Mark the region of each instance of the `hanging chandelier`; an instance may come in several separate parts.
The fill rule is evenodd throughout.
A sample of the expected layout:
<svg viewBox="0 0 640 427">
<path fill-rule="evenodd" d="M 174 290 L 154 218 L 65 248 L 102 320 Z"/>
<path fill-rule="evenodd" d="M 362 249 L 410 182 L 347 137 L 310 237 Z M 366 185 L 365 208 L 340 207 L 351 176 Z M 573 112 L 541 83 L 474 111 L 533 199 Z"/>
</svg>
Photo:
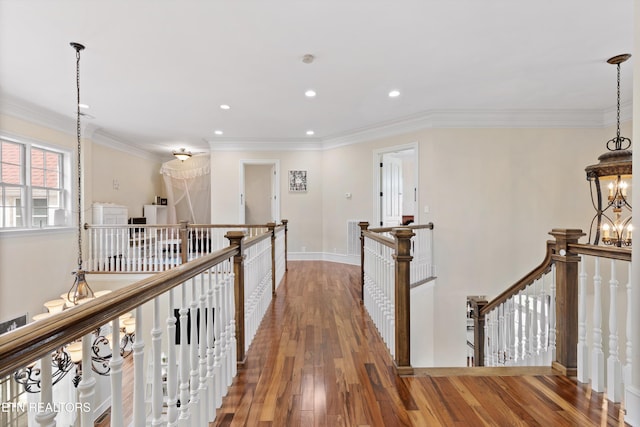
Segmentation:
<svg viewBox="0 0 640 427">
<path fill-rule="evenodd" d="M 607 142 L 606 146 L 609 151 L 598 157 L 599 163 L 585 167 L 587 179 L 590 183 L 591 197 L 592 203 L 596 213 L 591 222 L 589 237 L 589 242 L 597 246 L 601 240 L 603 244 L 620 247 L 632 245 L 632 208 L 629 202 L 631 198 L 632 157 L 631 140 L 620 135 L 620 65 L 630 58 L 631 54 L 620 54 L 606 61 L 617 66 L 617 127 L 616 136 Z M 602 186 L 606 186 L 606 198 L 603 194 Z"/>
<path fill-rule="evenodd" d="M 80 119 L 81 115 L 80 106 L 80 53 L 85 47 L 84 45 L 74 42 L 69 43 L 76 50 L 76 116 L 77 156 L 77 219 L 78 233 L 77 237 L 78 243 L 78 268 L 72 273 L 75 277 L 74 282 L 67 294 L 67 299 L 76 306 L 81 299 L 88 298 L 93 298 L 94 295 L 85 278 L 85 272 L 83 269 L 82 246 L 82 213 L 83 209 L 82 196 L 82 176 L 81 137 L 81 124 Z"/>
</svg>

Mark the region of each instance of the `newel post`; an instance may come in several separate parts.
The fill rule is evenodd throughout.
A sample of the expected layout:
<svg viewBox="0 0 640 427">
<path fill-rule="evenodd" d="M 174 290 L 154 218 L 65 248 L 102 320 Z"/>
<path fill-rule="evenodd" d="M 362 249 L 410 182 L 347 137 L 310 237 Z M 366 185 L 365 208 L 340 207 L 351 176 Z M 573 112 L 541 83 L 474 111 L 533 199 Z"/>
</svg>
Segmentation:
<svg viewBox="0 0 640 427">
<path fill-rule="evenodd" d="M 401 375 L 409 375 L 413 373 L 413 368 L 411 367 L 410 354 L 410 264 L 413 258 L 411 254 L 411 238 L 416 235 L 410 228 L 394 228 L 391 234 L 395 237 L 396 243 L 395 255 L 393 255 L 395 262 L 395 362 L 397 373 Z"/>
<path fill-rule="evenodd" d="M 180 224 L 179 231 L 180 242 L 181 260 L 182 265 L 188 263 L 188 249 L 189 245 L 188 232 L 188 221 L 180 221 L 179 226 Z"/>
<path fill-rule="evenodd" d="M 485 366 L 484 360 L 485 356 L 485 314 L 481 312 L 488 303 L 488 301 L 484 298 L 474 296 L 468 298 L 472 311 L 472 315 L 474 323 L 474 361 L 473 366 Z"/>
<path fill-rule="evenodd" d="M 577 376 L 578 320 L 578 294 L 579 256 L 573 255 L 568 251 L 568 245 L 572 243 L 578 243 L 579 238 L 585 235 L 580 229 L 553 229 L 550 233 L 556 240 L 555 252 L 552 256 L 556 266 L 556 360 L 552 362 L 553 367 L 567 376 Z"/>
<path fill-rule="evenodd" d="M 288 220 L 286 219 L 282 219 L 281 222 L 284 226 L 285 231 L 284 244 L 285 268 L 285 271 L 288 271 Z"/>
<path fill-rule="evenodd" d="M 363 232 L 367 230 L 369 226 L 369 222 L 364 221 L 358 223 L 361 230 L 360 236 L 361 244 L 361 301 L 364 297 L 364 286 L 365 264 L 365 238 Z"/>
<path fill-rule="evenodd" d="M 238 255 L 234 256 L 234 286 L 235 308 L 236 342 L 237 358 L 237 362 L 243 363 L 245 358 L 245 331 L 244 282 L 244 259 L 243 240 L 246 234 L 242 231 L 229 231 L 225 236 L 230 242 L 230 246 L 237 246 L 239 250 Z"/>
<path fill-rule="evenodd" d="M 276 254 L 275 249 L 276 237 L 275 230 L 276 224 L 272 222 L 266 224 L 271 234 L 271 270 L 272 292 L 272 296 L 276 296 Z"/>
</svg>

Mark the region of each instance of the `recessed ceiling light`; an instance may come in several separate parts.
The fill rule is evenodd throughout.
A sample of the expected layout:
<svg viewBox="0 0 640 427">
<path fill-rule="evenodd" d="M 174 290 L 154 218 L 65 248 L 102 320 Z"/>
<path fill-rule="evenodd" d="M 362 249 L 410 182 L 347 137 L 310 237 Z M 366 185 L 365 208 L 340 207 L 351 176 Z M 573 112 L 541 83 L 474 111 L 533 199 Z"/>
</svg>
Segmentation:
<svg viewBox="0 0 640 427">
<path fill-rule="evenodd" d="M 223 133 L 223 131 L 221 130 L 215 130 L 214 133 L 216 135 L 222 135 Z"/>
<path fill-rule="evenodd" d="M 314 135 L 315 132 L 312 130 L 307 130 L 306 132 L 306 136 L 307 135 L 309 136 Z"/>
<path fill-rule="evenodd" d="M 90 107 L 86 104 L 80 103 L 79 102 L 78 107 L 83 109 L 87 109 Z"/>
<path fill-rule="evenodd" d="M 393 90 L 389 92 L 388 96 L 392 98 L 398 97 L 400 94 L 401 93 L 397 90 Z"/>
<path fill-rule="evenodd" d="M 310 89 L 306 91 L 305 94 L 306 97 L 312 98 L 316 96 L 316 92 L 312 89 Z"/>
<path fill-rule="evenodd" d="M 222 104 L 221 103 L 220 108 L 224 110 L 229 110 L 231 107 L 227 104 Z"/>
</svg>

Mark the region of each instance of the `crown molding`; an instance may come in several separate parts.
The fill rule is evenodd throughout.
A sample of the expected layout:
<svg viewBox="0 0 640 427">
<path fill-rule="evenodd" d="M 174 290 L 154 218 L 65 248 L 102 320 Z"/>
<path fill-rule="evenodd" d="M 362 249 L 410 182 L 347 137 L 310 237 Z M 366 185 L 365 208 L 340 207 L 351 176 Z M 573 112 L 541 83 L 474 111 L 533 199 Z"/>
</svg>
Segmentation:
<svg viewBox="0 0 640 427">
<path fill-rule="evenodd" d="M 336 134 L 323 138 L 311 138 L 302 140 L 295 138 L 245 138 L 205 139 L 211 151 L 310 151 L 327 150 L 349 145 L 401 135 L 426 129 L 447 128 L 603 128 L 615 125 L 617 121 L 617 107 L 613 106 L 602 110 L 596 109 L 570 110 L 510 110 L 500 109 L 432 110 Z M 29 122 L 73 135 L 76 131 L 76 119 L 59 114 L 6 94 L 2 94 L 0 112 Z M 164 161 L 163 157 L 125 141 L 84 120 L 83 125 L 85 136 L 98 144 L 107 145 L 117 149 L 140 157 L 157 161 Z M 632 101 L 621 103 L 620 120 L 624 122 L 632 119 Z"/>
<path fill-rule="evenodd" d="M 0 113 L 45 127 L 72 135 L 76 134 L 76 119 L 54 112 L 8 94 L 3 92 L 0 105 Z"/>
<path fill-rule="evenodd" d="M 115 136 L 108 133 L 102 129 L 97 129 L 93 134 L 92 141 L 96 144 L 121 151 L 126 153 L 132 155 L 149 160 L 161 162 L 166 160 L 161 156 L 139 148 Z"/>
<path fill-rule="evenodd" d="M 315 138 L 316 139 L 302 141 L 298 139 L 243 139 L 205 140 L 209 145 L 211 151 L 316 151 L 324 149 L 322 140 Z"/>
</svg>

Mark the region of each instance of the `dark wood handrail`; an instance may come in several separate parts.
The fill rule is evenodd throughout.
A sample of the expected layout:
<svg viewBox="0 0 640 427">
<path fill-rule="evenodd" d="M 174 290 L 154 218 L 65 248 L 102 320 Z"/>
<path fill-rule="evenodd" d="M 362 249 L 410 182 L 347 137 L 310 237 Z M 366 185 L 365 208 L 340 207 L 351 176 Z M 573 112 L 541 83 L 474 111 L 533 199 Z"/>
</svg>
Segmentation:
<svg viewBox="0 0 640 427">
<path fill-rule="evenodd" d="M 158 273 L 102 297 L 53 315 L 45 319 L 34 322 L 6 334 L 0 335 L 0 378 L 8 375 L 20 368 L 30 364 L 61 347 L 95 330 L 99 327 L 179 285 L 218 264 L 239 254 L 239 246 L 230 246 L 164 272 Z"/>
<path fill-rule="evenodd" d="M 395 249 L 396 244 L 394 240 L 388 237 L 382 236 L 377 233 L 378 232 L 374 232 L 367 230 L 363 231 L 362 232 L 362 236 L 378 242 L 393 249 Z"/>
<path fill-rule="evenodd" d="M 389 232 L 393 231 L 394 228 L 402 227 L 403 228 L 409 228 L 413 230 L 420 229 L 434 229 L 434 225 L 432 222 L 425 224 L 401 225 L 396 226 L 392 227 L 387 227 L 369 228 L 368 230 L 375 233 L 380 233 Z"/>
<path fill-rule="evenodd" d="M 511 286 L 488 303 L 481 309 L 479 314 L 483 316 L 519 292 L 550 271 L 553 261 L 552 255 L 555 253 L 555 241 L 547 241 L 545 257 L 541 263 L 527 274 Z"/>
<path fill-rule="evenodd" d="M 263 240 L 270 238 L 271 238 L 271 233 L 267 231 L 267 232 L 261 234 L 257 236 L 246 238 L 245 239 L 243 243 L 243 248 L 248 248 L 257 244 Z"/>
<path fill-rule="evenodd" d="M 629 248 L 623 248 L 608 246 L 600 246 L 589 244 L 571 243 L 567 245 L 570 252 L 575 255 L 585 255 L 610 259 L 613 259 L 631 262 L 631 256 L 632 250 Z"/>
</svg>

